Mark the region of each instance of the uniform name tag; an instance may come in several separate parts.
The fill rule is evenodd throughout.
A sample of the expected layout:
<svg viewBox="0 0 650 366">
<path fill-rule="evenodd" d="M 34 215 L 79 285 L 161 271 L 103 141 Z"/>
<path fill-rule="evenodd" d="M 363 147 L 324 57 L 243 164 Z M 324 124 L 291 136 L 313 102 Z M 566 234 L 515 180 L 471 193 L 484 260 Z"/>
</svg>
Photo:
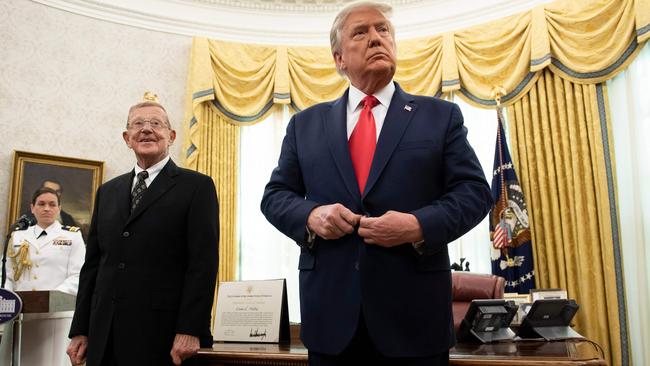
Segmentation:
<svg viewBox="0 0 650 366">
<path fill-rule="evenodd" d="M 72 244 L 72 240 L 68 239 L 56 239 L 53 241 L 53 245 L 64 246 L 71 246 Z"/>
</svg>

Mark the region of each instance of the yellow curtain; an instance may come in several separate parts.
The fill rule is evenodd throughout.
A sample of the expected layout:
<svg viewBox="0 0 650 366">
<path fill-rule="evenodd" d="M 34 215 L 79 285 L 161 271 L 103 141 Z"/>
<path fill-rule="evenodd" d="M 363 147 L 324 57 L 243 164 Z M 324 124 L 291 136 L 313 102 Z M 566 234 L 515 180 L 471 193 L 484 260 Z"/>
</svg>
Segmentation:
<svg viewBox="0 0 650 366">
<path fill-rule="evenodd" d="M 633 60 L 640 47 L 650 36 L 650 0 L 562 0 L 538 6 L 529 11 L 463 30 L 411 40 L 400 41 L 398 45 L 398 70 L 395 78 L 409 92 L 430 95 L 458 91 L 466 101 L 480 107 L 493 107 L 495 103 L 492 94 L 495 87 L 502 87 L 507 93 L 501 102 L 511 104 L 532 87 L 540 70 L 547 68 L 567 79 L 580 83 L 599 83 L 611 78 Z M 347 82 L 336 73 L 330 51 L 327 47 L 299 47 L 254 45 L 196 38 L 193 43 L 188 96 L 199 103 L 208 94 L 213 94 L 211 100 L 228 123 L 237 124 L 255 123 L 264 119 L 274 104 L 288 104 L 299 110 L 320 102 L 338 97 L 347 86 Z"/>
<path fill-rule="evenodd" d="M 397 69 L 394 78 L 404 89 L 412 93 L 423 95 L 435 95 L 440 91 L 442 82 L 443 62 L 443 51 L 442 47 L 443 37 L 437 36 L 399 42 L 397 53 L 399 67 Z"/>
<path fill-rule="evenodd" d="M 605 100 L 606 92 L 604 85 L 577 84 L 545 70 L 529 92 L 508 108 L 508 112 L 514 159 L 527 200 L 532 230 L 537 286 L 541 288 L 564 288 L 581 306 L 575 321 L 578 331 L 604 347 L 609 364 L 620 364 L 622 360 L 620 331 L 627 325 L 619 323 L 619 311 L 625 311 L 617 290 L 614 256 L 618 250 L 612 227 L 617 220 L 610 196 L 613 179 L 613 158 L 609 155 L 611 138 Z"/>
<path fill-rule="evenodd" d="M 398 42 L 398 66 L 395 78 L 407 92 L 438 96 L 454 92 L 469 103 L 482 108 L 494 108 L 494 90 L 506 90 L 501 102 L 510 108 L 515 152 L 532 216 L 538 287 L 557 286 L 566 288 L 583 306 L 578 319 L 579 328 L 606 347 L 609 359 L 616 363 L 627 363 L 627 323 L 623 301 L 622 278 L 617 242 L 615 189 L 610 170 L 603 173 L 602 166 L 610 157 L 599 152 L 597 142 L 607 135 L 606 123 L 597 125 L 606 111 L 606 91 L 599 84 L 611 78 L 629 64 L 650 36 L 650 0 L 560 0 L 538 6 L 528 11 L 467 29 Z M 232 206 L 221 206 L 222 231 L 220 280 L 233 279 L 237 261 L 235 235 L 238 126 L 260 122 L 276 107 L 286 104 L 297 110 L 341 96 L 348 82 L 336 73 L 330 50 L 325 47 L 298 47 L 240 44 L 196 37 L 193 41 L 188 79 L 184 150 L 187 167 L 208 173 L 216 180 L 222 202 L 231 200 Z M 558 144 L 569 136 L 582 138 L 580 144 L 547 146 L 551 142 Z M 598 220 L 585 222 L 578 219 L 584 212 L 597 213 Z M 598 263 L 586 268 L 585 258 L 598 258 Z M 585 122 L 590 128 L 562 124 L 566 120 L 570 124 Z M 594 95 L 601 95 L 599 109 L 595 109 Z M 578 152 L 591 160 L 572 160 Z M 593 199 L 586 199 L 584 189 L 592 191 Z M 546 121 L 560 123 L 551 129 Z M 589 277 L 591 287 L 581 285 Z M 564 194 L 561 202 L 556 200 L 559 193 Z M 584 321 L 589 313 L 591 325 Z M 607 206 L 614 213 L 607 216 Z M 543 130 L 550 135 L 537 135 Z M 570 245 L 573 252 L 565 250 Z"/>
<path fill-rule="evenodd" d="M 186 98 L 183 151 L 185 152 L 185 166 L 189 168 L 203 173 L 213 178 L 219 199 L 220 209 L 220 244 L 218 281 L 230 281 L 236 278 L 236 264 L 238 260 L 236 234 L 237 185 L 239 129 L 235 126 L 226 122 L 226 118 L 217 107 L 213 75 L 214 70 L 208 62 L 211 58 L 209 53 L 214 51 L 205 40 L 196 38 L 193 42 L 187 88 L 188 99 Z"/>
<path fill-rule="evenodd" d="M 287 73 L 289 80 L 291 104 L 294 110 L 300 110 L 317 103 L 336 98 L 342 94 L 347 87 L 347 82 L 336 72 L 335 65 L 330 50 L 322 47 L 295 47 L 287 49 Z"/>
<path fill-rule="evenodd" d="M 203 154 L 198 156 L 196 163 L 192 168 L 213 178 L 218 193 L 220 212 L 220 238 L 219 281 L 229 281 L 234 280 L 236 275 L 237 251 L 236 231 L 237 195 L 237 154 L 239 138 L 239 129 L 235 126 L 223 122 L 220 115 L 214 108 L 208 107 L 203 113 L 203 117 L 214 122 L 210 124 L 202 124 L 200 134 L 201 145 L 212 154 Z"/>
<path fill-rule="evenodd" d="M 238 165 L 239 127 L 226 123 L 224 118 L 213 102 L 214 98 L 210 81 L 197 75 L 206 75 L 206 70 L 201 68 L 201 63 L 191 63 L 187 91 L 192 94 L 192 98 L 187 98 L 185 113 L 184 133 L 185 137 L 183 150 L 186 154 L 185 159 L 186 167 L 208 175 L 213 178 L 219 199 L 220 219 L 219 227 L 220 231 L 219 264 L 217 287 L 215 291 L 215 305 L 218 285 L 221 281 L 231 281 L 236 279 L 238 256 L 238 244 L 236 236 L 237 198 L 237 179 Z M 198 43 L 195 39 L 192 55 L 192 59 L 203 57 L 210 57 L 207 53 L 206 44 Z M 212 316 L 214 322 L 215 309 L 213 305 Z"/>
</svg>

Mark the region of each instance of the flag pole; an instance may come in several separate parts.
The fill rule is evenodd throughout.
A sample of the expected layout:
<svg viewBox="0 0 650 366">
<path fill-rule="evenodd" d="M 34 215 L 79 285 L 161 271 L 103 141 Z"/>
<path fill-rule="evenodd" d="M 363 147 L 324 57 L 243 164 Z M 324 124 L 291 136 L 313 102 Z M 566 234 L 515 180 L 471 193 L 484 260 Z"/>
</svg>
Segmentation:
<svg viewBox="0 0 650 366">
<path fill-rule="evenodd" d="M 501 187 L 501 203 L 503 207 L 503 211 L 498 214 L 501 221 L 505 218 L 503 216 L 509 207 L 508 200 L 508 192 L 506 188 L 504 166 L 503 148 L 501 134 L 503 126 L 501 100 L 502 96 L 506 94 L 505 89 L 499 86 L 493 88 L 492 93 L 491 93 L 496 103 L 497 121 L 498 121 L 497 132 L 497 141 L 499 153 L 499 171 Z M 511 240 L 506 236 L 507 243 L 504 252 L 508 265 L 511 266 L 513 261 L 509 256 L 509 249 L 508 249 Z"/>
</svg>

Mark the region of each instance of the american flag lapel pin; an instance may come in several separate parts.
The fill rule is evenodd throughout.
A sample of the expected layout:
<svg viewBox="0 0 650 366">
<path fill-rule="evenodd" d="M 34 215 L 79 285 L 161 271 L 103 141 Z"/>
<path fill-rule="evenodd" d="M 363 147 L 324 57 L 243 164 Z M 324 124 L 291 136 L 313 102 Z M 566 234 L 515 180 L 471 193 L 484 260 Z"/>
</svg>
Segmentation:
<svg viewBox="0 0 650 366">
<path fill-rule="evenodd" d="M 405 110 L 409 112 L 412 111 L 412 107 L 408 105 L 405 105 L 404 107 L 404 111 Z"/>
</svg>

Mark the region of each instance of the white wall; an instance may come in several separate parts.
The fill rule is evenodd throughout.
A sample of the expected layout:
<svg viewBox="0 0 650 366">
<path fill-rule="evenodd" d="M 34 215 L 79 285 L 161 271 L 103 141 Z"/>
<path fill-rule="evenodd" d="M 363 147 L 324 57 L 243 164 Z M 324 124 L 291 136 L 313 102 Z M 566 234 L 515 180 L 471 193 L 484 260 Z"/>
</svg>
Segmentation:
<svg viewBox="0 0 650 366">
<path fill-rule="evenodd" d="M 168 111 L 171 122 L 178 134 L 171 152 L 172 158 L 181 164 L 182 124 L 185 87 L 191 41 L 190 37 L 140 29 L 85 17 L 24 0 L 2 0 L 0 6 L 0 227 L 4 233 L 11 180 L 13 150 L 17 150 L 105 161 L 105 180 L 130 170 L 134 163 L 133 152 L 126 147 L 121 137 L 129 106 L 140 101 L 145 90 L 151 90 L 157 93 Z"/>
</svg>

